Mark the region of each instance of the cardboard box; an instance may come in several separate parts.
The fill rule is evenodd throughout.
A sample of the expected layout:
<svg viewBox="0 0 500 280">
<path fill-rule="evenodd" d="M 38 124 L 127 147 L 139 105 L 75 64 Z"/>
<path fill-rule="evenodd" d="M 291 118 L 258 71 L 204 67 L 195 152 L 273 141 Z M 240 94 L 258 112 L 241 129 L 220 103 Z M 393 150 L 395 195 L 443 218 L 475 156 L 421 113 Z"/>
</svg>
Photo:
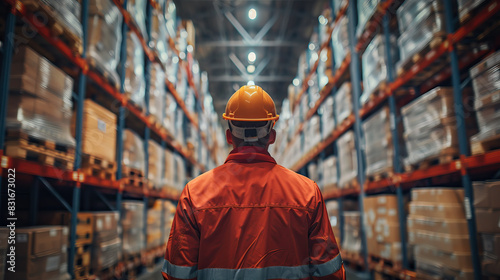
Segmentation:
<svg viewBox="0 0 500 280">
<path fill-rule="evenodd" d="M 435 248 L 423 245 L 416 245 L 414 248 L 414 254 L 415 258 L 428 260 L 435 263 L 436 265 L 443 266 L 459 270 L 462 269 L 472 269 L 472 259 L 470 253 L 465 253 L 445 252 L 438 250 Z"/>
<path fill-rule="evenodd" d="M 27 257 L 23 255 L 19 255 L 16 258 L 16 272 L 6 271 L 6 279 L 19 280 L 28 280 L 51 279 L 67 279 L 67 257 L 66 253 L 57 253 L 44 256 L 36 257 Z"/>
<path fill-rule="evenodd" d="M 500 210 L 486 209 L 476 209 L 476 220 L 477 232 L 482 233 L 500 233 Z"/>
<path fill-rule="evenodd" d="M 474 182 L 473 186 L 474 194 L 474 208 L 487 208 L 500 209 L 500 200 L 497 198 L 500 198 L 500 181 L 495 181 L 491 182 Z"/>
<path fill-rule="evenodd" d="M 379 252 L 378 256 L 382 257 L 382 258 L 396 262 L 402 261 L 401 243 L 395 242 L 392 243 L 379 243 L 378 250 L 379 248 Z"/>
<path fill-rule="evenodd" d="M 411 193 L 412 201 L 422 202 L 445 203 L 452 203 L 463 204 L 464 198 L 464 190 L 461 188 L 439 188 L 433 187 L 431 188 L 424 188 L 412 189 Z"/>
<path fill-rule="evenodd" d="M 68 245 L 68 234 L 69 232 L 68 227 L 62 226 L 35 226 L 37 227 L 17 228 L 16 231 L 16 255 L 21 256 L 40 257 L 55 254 L 65 253 Z"/>
<path fill-rule="evenodd" d="M 421 231 L 415 231 L 408 234 L 410 244 L 419 245 L 425 245 L 430 246 L 442 251 L 452 253 L 470 253 L 469 236 L 467 235 L 456 235 L 440 234 L 431 232 Z"/>
<path fill-rule="evenodd" d="M 490 234 L 481 234 L 483 249 L 483 253 L 488 256 L 492 258 L 499 259 L 500 261 L 500 234 L 494 234 L 496 235 Z"/>
<path fill-rule="evenodd" d="M 435 232 L 436 233 L 456 235 L 468 235 L 468 230 L 467 221 L 464 219 L 458 219 L 453 220 L 449 219 L 437 219 L 425 217 L 410 215 L 407 219 L 408 231 L 414 231 L 418 230 Z"/>
<path fill-rule="evenodd" d="M 463 204 L 451 203 L 446 204 L 438 203 L 420 202 L 416 202 L 412 201 L 409 205 L 409 211 L 410 215 L 426 217 L 440 219 L 465 219 L 465 212 Z"/>
<path fill-rule="evenodd" d="M 92 253 L 91 265 L 94 270 L 97 271 L 110 267 L 118 262 L 121 257 L 122 252 L 121 249 L 121 243 L 120 238 L 116 238 L 111 240 L 102 242 L 98 244 L 95 244 Z"/>
<path fill-rule="evenodd" d="M 401 242 L 401 239 L 400 228 L 399 224 L 379 223 L 381 224 L 376 225 L 375 228 L 376 236 L 376 240 L 381 243 L 388 243 Z"/>
</svg>

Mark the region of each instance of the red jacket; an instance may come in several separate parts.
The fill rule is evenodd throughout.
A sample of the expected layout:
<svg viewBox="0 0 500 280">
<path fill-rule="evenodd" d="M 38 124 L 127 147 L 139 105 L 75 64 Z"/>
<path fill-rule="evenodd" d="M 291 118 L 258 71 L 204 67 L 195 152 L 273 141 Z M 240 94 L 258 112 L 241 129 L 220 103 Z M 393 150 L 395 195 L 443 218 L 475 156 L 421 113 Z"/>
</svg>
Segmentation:
<svg viewBox="0 0 500 280">
<path fill-rule="evenodd" d="M 203 174 L 187 184 L 180 197 L 166 250 L 165 261 L 162 272 L 164 279 L 297 279 L 345 279 L 345 273 L 341 257 L 332 231 L 322 195 L 316 184 L 307 178 L 276 164 L 275 160 L 264 149 L 252 147 L 243 147 L 232 151 L 223 165 Z"/>
</svg>

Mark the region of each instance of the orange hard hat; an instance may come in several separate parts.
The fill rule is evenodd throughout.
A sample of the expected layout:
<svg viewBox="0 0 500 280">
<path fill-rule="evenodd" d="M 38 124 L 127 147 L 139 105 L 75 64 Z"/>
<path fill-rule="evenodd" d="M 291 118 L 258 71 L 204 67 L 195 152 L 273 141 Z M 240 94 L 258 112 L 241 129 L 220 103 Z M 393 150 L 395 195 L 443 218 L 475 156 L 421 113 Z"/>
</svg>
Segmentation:
<svg viewBox="0 0 500 280">
<path fill-rule="evenodd" d="M 276 112 L 275 104 L 271 96 L 260 87 L 253 85 L 242 87 L 232 95 L 227 104 L 223 117 L 225 120 L 240 121 L 277 121 L 279 117 Z"/>
</svg>

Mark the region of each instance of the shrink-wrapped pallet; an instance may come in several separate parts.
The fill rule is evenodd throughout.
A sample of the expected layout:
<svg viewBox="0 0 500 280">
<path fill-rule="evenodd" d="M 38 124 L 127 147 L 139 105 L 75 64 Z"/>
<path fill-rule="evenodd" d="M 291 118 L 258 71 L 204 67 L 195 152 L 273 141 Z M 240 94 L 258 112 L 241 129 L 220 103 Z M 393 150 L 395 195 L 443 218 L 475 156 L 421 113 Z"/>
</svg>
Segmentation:
<svg viewBox="0 0 500 280">
<path fill-rule="evenodd" d="M 186 168 L 184 160 L 180 155 L 176 154 L 174 154 L 175 173 L 174 182 L 175 186 L 174 186 L 177 190 L 181 191 L 183 190 L 186 183 L 187 176 L 186 173 Z"/>
<path fill-rule="evenodd" d="M 93 245 L 92 256 L 91 261 L 91 265 L 94 271 L 99 271 L 111 267 L 117 263 L 121 258 L 121 253 L 122 251 L 120 238 L 116 238 L 109 241 L 104 241 Z"/>
<path fill-rule="evenodd" d="M 473 15 L 473 11 L 479 7 L 480 7 L 483 2 L 486 2 L 483 0 L 458 0 L 458 8 L 460 21 L 463 22 L 465 21 Z"/>
<path fill-rule="evenodd" d="M 174 155 L 171 150 L 166 149 L 165 151 L 164 172 L 164 176 L 163 180 L 162 185 L 171 188 L 174 186 L 175 168 L 175 164 Z"/>
<path fill-rule="evenodd" d="M 337 201 L 335 200 L 331 200 L 326 202 L 326 208 L 329 218 L 331 227 L 338 245 L 339 244 L 341 244 L 340 239 L 340 233 L 339 210 L 339 206 Z"/>
<path fill-rule="evenodd" d="M 154 8 L 152 18 L 151 42 L 151 47 L 156 50 L 162 63 L 166 63 L 168 58 L 168 36 L 166 24 L 163 15 L 158 11 Z"/>
<path fill-rule="evenodd" d="M 343 216 L 344 214 L 344 231 L 342 243 L 342 248 L 343 250 L 352 254 L 361 254 L 361 226 L 360 211 L 344 211 Z"/>
<path fill-rule="evenodd" d="M 393 152 L 392 137 L 389 119 L 390 118 L 389 109 L 387 106 L 375 113 L 363 122 L 362 124 L 364 135 L 365 144 L 366 172 L 367 176 L 378 174 L 391 172 L 393 168 Z"/>
<path fill-rule="evenodd" d="M 397 12 L 401 35 L 398 40 L 398 44 L 400 52 L 401 63 L 404 63 L 415 54 L 419 52 L 435 38 L 441 37 L 446 34 L 446 30 L 444 14 L 442 12 L 442 1 L 428 1 L 422 2 L 418 0 L 412 0 L 404 2 Z"/>
<path fill-rule="evenodd" d="M 127 167 L 138 170 L 144 173 L 145 169 L 145 160 L 143 140 L 139 137 L 136 133 L 129 129 L 125 129 L 123 135 L 123 153 L 122 164 Z"/>
<path fill-rule="evenodd" d="M 74 147 L 75 141 L 70 132 L 72 103 L 71 99 L 73 87 L 73 79 L 55 66 L 49 61 L 28 47 L 23 46 L 19 48 L 12 59 L 11 71 L 9 87 L 10 95 L 8 101 L 6 127 L 10 129 L 20 130 L 25 133 L 38 139 L 52 141 L 68 147 Z"/>
<path fill-rule="evenodd" d="M 340 124 L 351 115 L 353 111 L 352 107 L 351 86 L 350 82 L 345 82 L 338 90 L 335 94 L 335 110 L 337 125 Z"/>
<path fill-rule="evenodd" d="M 81 6 L 79 1 L 75 0 L 41 0 L 40 2 L 50 8 L 51 11 L 53 12 L 57 19 L 57 22 L 63 25 L 65 29 L 69 30 L 72 34 L 81 39 L 82 37 L 82 27 L 80 19 L 81 17 Z"/>
<path fill-rule="evenodd" d="M 349 47 L 348 30 L 348 19 L 345 15 L 335 27 L 332 33 L 332 42 L 333 52 L 335 64 L 335 68 L 338 69 L 342 63 L 350 49 Z"/>
<path fill-rule="evenodd" d="M 355 180 L 358 172 L 357 164 L 357 158 L 355 144 L 354 134 L 352 130 L 348 131 L 338 138 L 337 143 L 338 157 L 340 170 L 339 187 L 344 188 L 353 187 L 352 181 Z"/>
<path fill-rule="evenodd" d="M 388 75 L 388 71 L 386 56 L 387 48 L 383 35 L 377 35 L 369 44 L 362 56 L 363 92 L 361 99 L 361 103 L 364 104 L 369 100 L 371 95 L 378 89 L 381 90 L 383 84 L 387 81 Z M 397 51 L 394 47 L 396 41 L 395 37 L 391 36 L 390 54 L 393 62 L 397 61 Z"/>
<path fill-rule="evenodd" d="M 119 59 L 119 48 L 122 42 L 121 29 L 123 17 L 117 6 L 110 0 L 104 0 L 100 1 L 92 0 L 89 3 L 89 9 L 87 43 L 87 56 L 92 66 L 110 78 L 117 85 L 119 80 L 116 70 Z"/>
<path fill-rule="evenodd" d="M 480 106 L 484 98 L 490 96 L 492 93 L 500 91 L 500 51 L 495 52 L 484 59 L 476 65 L 470 69 L 470 75 L 472 79 L 474 94 L 476 100 L 475 104 Z M 496 97 L 497 98 L 493 98 L 497 100 L 500 98 Z"/>
<path fill-rule="evenodd" d="M 157 121 L 161 123 L 163 116 L 163 112 L 165 108 L 165 96 L 166 92 L 165 87 L 166 87 L 165 82 L 165 73 L 162 68 L 160 64 L 154 63 L 151 68 L 150 75 L 149 105 L 149 113 L 155 117 Z"/>
<path fill-rule="evenodd" d="M 124 89 L 127 95 L 133 103 L 134 102 L 138 106 L 145 109 L 145 87 L 144 64 L 144 51 L 138 37 L 133 32 L 129 32 L 127 36 L 127 59 L 125 65 L 125 76 Z"/>
<path fill-rule="evenodd" d="M 143 38 L 147 41 L 146 22 L 146 10 L 148 1 L 146 0 L 128 0 L 127 3 L 127 10 L 130 14 L 133 21 L 139 28 L 141 34 Z"/>
<path fill-rule="evenodd" d="M 90 155 L 111 162 L 115 162 L 116 144 L 116 128 L 117 116 L 113 113 L 90 99 L 86 99 L 84 102 L 83 118 L 82 129 L 83 127 L 82 138 L 82 153 Z M 72 125 L 72 132 L 74 136 L 76 126 L 76 114 L 73 114 Z"/>
<path fill-rule="evenodd" d="M 151 249 L 157 247 L 161 245 L 161 223 L 162 209 L 157 207 L 152 207 L 154 208 L 148 209 L 147 218 L 147 228 L 146 245 L 146 249 Z"/>
<path fill-rule="evenodd" d="M 122 204 L 122 216 L 123 238 L 123 254 L 135 254 L 140 252 L 144 247 L 144 234 L 143 229 L 145 225 L 144 220 L 144 203 L 135 201 L 123 201 Z"/>
<path fill-rule="evenodd" d="M 323 193 L 327 193 L 336 188 L 337 186 L 337 161 L 335 156 L 330 156 L 322 161 L 320 166 L 321 180 L 319 183 L 323 191 Z"/>
<path fill-rule="evenodd" d="M 149 140 L 148 143 L 148 180 L 152 183 L 155 188 L 159 188 L 162 186 L 163 178 L 162 179 L 163 173 L 163 150 L 161 146 L 153 140 Z"/>
<path fill-rule="evenodd" d="M 368 21 L 372 17 L 376 10 L 378 5 L 380 2 L 380 0 L 358 0 L 357 2 L 358 14 L 358 28 L 357 32 L 358 36 L 362 34 Z"/>
<path fill-rule="evenodd" d="M 306 153 L 307 152 L 309 151 L 319 144 L 321 140 L 320 125 L 320 117 L 316 115 L 315 116 L 308 120 L 304 129 L 305 132 L 309 139 L 306 141 L 304 149 Z"/>
<path fill-rule="evenodd" d="M 334 107 L 334 96 L 330 96 L 325 99 L 325 101 L 320 105 L 319 110 L 320 114 L 321 112 L 321 129 L 322 139 L 324 139 L 332 133 L 335 128 Z"/>
<path fill-rule="evenodd" d="M 165 97 L 165 113 L 163 119 L 163 125 L 167 130 L 167 131 L 173 135 L 174 134 L 175 126 L 175 114 L 177 106 L 175 99 L 172 95 L 172 94 L 167 92 Z"/>
</svg>

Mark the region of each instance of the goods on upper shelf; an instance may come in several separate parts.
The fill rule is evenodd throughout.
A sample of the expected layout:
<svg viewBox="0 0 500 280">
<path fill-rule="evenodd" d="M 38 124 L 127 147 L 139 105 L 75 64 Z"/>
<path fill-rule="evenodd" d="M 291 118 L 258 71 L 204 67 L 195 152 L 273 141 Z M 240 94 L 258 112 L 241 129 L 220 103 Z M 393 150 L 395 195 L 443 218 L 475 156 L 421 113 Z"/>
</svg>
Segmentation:
<svg viewBox="0 0 500 280">
<path fill-rule="evenodd" d="M 443 1 L 433 1 L 427 0 L 423 2 L 419 0 L 407 0 L 397 9 L 397 16 L 399 25 L 399 29 L 401 34 L 398 40 L 398 44 L 400 52 L 400 61 L 398 65 L 399 70 L 405 64 L 413 59 L 412 57 L 428 47 L 433 48 L 440 44 L 443 38 L 446 34 L 444 15 Z"/>
<path fill-rule="evenodd" d="M 161 146 L 153 140 L 150 139 L 148 142 L 148 179 L 150 183 L 152 183 L 151 187 L 158 189 L 162 188 L 163 184 L 161 183 L 164 181 L 162 177 L 163 175 L 162 167 L 163 157 L 163 150 Z"/>
<path fill-rule="evenodd" d="M 144 220 L 144 203 L 135 201 L 123 201 L 121 206 L 122 212 L 121 216 L 123 232 L 123 242 L 122 246 L 123 254 L 128 255 L 132 255 L 138 253 L 144 249 L 144 237 L 143 227 L 147 225 Z"/>
<path fill-rule="evenodd" d="M 372 17 L 376 10 L 380 1 L 381 0 L 359 0 L 357 1 L 358 15 L 357 33 L 358 37 L 364 30 L 367 23 L 371 17 Z"/>
<path fill-rule="evenodd" d="M 348 253 L 348 255 L 354 254 L 355 255 L 359 255 L 361 252 L 361 226 L 360 211 L 343 211 L 344 219 L 344 233 L 342 237 L 342 245 L 341 247 L 343 251 Z"/>
<path fill-rule="evenodd" d="M 436 277 L 462 277 L 459 279 L 472 279 L 472 264 L 467 225 L 465 221 L 464 197 L 464 193 L 463 189 L 453 188 L 443 188 L 433 187 L 429 188 L 412 189 L 412 201 L 410 204 L 408 221 L 409 243 L 414 245 L 414 251 L 416 263 L 416 269 L 417 275 Z"/>
<path fill-rule="evenodd" d="M 306 153 L 315 147 L 321 140 L 320 122 L 320 118 L 317 114 L 308 120 L 304 131 L 308 136 L 308 140 L 304 142 L 304 150 Z"/>
<path fill-rule="evenodd" d="M 345 82 L 338 90 L 335 94 L 335 112 L 337 124 L 338 125 L 342 124 L 344 120 L 348 118 L 353 112 L 352 105 L 351 86 L 351 82 Z"/>
<path fill-rule="evenodd" d="M 115 85 L 119 85 L 119 79 L 116 70 L 119 60 L 119 50 L 122 40 L 122 34 L 121 29 L 123 17 L 117 6 L 110 0 L 89 0 L 89 7 L 88 30 L 87 39 L 87 56 L 90 66 L 111 80 Z"/>
<path fill-rule="evenodd" d="M 127 56 L 125 64 L 125 73 L 124 90 L 129 99 L 134 103 L 141 108 L 145 109 L 145 102 L 144 98 L 145 94 L 145 87 L 144 64 L 144 51 L 139 39 L 135 33 L 129 32 L 126 39 L 127 41 Z"/>
<path fill-rule="evenodd" d="M 15 253 L 15 267 L 14 265 L 15 273 L 8 270 L 5 271 L 5 279 L 20 280 L 50 279 L 67 280 L 72 279 L 67 272 L 67 260 L 68 236 L 69 232 L 68 227 L 58 226 L 34 226 L 36 227 L 16 228 L 15 231 L 16 236 Z M 0 244 L 8 244 L 8 236 L 10 230 L 5 226 L 0 229 Z M 3 262 L 0 267 L 4 266 Z"/>
<path fill-rule="evenodd" d="M 129 129 L 125 129 L 123 135 L 123 156 L 122 163 L 123 167 L 122 172 L 124 177 L 128 177 L 133 181 L 129 183 L 135 184 L 137 180 L 141 181 L 143 179 L 145 170 L 145 160 L 143 140 L 139 137 L 136 133 Z"/>
<path fill-rule="evenodd" d="M 396 195 L 389 194 L 391 195 L 379 195 L 366 197 L 364 200 L 364 219 L 363 224 L 366 235 L 368 254 L 382 258 L 397 263 L 401 262 L 402 255 L 401 252 L 401 243 L 400 226 L 398 218 L 397 199 Z"/>
<path fill-rule="evenodd" d="M 335 121 L 334 110 L 334 105 L 335 100 L 333 96 L 329 95 L 325 100 L 320 106 L 318 110 L 321 116 L 321 139 L 324 139 L 331 134 L 334 130 L 336 125 Z"/>
<path fill-rule="evenodd" d="M 151 23 L 151 38 L 150 47 L 154 49 L 157 53 L 160 60 L 163 64 L 167 63 L 169 57 L 168 52 L 169 46 L 167 41 L 169 36 L 167 32 L 167 26 L 165 22 L 164 17 L 162 13 L 155 9 L 152 16 Z"/>
<path fill-rule="evenodd" d="M 463 23 L 464 22 L 470 17 L 471 12 L 481 5 L 481 4 L 486 1 L 482 0 L 458 0 L 458 8 L 460 21 Z"/>
<path fill-rule="evenodd" d="M 128 0 L 127 3 L 127 10 L 130 14 L 134 24 L 138 27 L 140 32 L 142 36 L 145 40 L 149 39 L 147 38 L 146 25 L 146 10 L 148 1 L 146 0 Z"/>
<path fill-rule="evenodd" d="M 156 122 L 161 124 L 163 117 L 163 112 L 166 107 L 165 104 L 166 95 L 165 82 L 165 73 L 163 70 L 161 65 L 157 63 L 153 63 L 150 69 L 150 77 L 149 100 L 149 112 L 151 116 L 154 116 Z"/>
<path fill-rule="evenodd" d="M 331 200 L 326 202 L 326 207 L 330 222 L 331 227 L 336 239 L 337 244 L 341 244 L 340 236 L 339 215 L 339 206 L 337 201 Z"/>
<path fill-rule="evenodd" d="M 332 37 L 332 45 L 335 65 L 335 69 L 338 69 L 346 56 L 350 51 L 349 45 L 348 30 L 348 23 L 349 19 L 345 16 L 340 19 L 340 20 L 333 30 Z"/>
<path fill-rule="evenodd" d="M 318 183 L 323 192 L 323 193 L 327 193 L 331 190 L 337 188 L 337 160 L 335 156 L 329 156 L 329 157 L 321 161 L 318 168 L 321 175 L 321 179 Z"/>
<path fill-rule="evenodd" d="M 500 148 L 500 139 L 499 141 L 500 130 L 500 51 L 497 51 L 484 59 L 470 70 L 470 75 L 472 79 L 475 101 L 474 108 L 476 112 L 479 128 L 479 133 L 475 135 L 471 138 L 471 146 L 472 154 L 482 154 L 492 149 Z"/>
<path fill-rule="evenodd" d="M 426 164 L 436 160 L 441 163 L 445 163 L 449 162 L 458 155 L 458 139 L 456 134 L 457 122 L 455 116 L 453 90 L 450 88 L 438 87 L 424 94 L 412 102 L 401 109 L 404 126 L 404 135 L 408 156 L 405 160 L 406 167 L 411 169 L 410 166 L 422 163 Z M 466 121 L 469 134 L 474 131 L 472 116 Z M 468 99 L 468 91 L 464 91 L 464 100 Z"/>
<path fill-rule="evenodd" d="M 147 228 L 146 245 L 146 249 L 151 249 L 159 246 L 162 244 L 161 235 L 161 219 L 162 211 L 160 203 L 155 203 L 155 205 L 147 210 Z"/>
<path fill-rule="evenodd" d="M 353 131 L 349 130 L 337 139 L 337 149 L 338 153 L 339 163 L 340 176 L 338 184 L 340 188 L 356 188 L 356 186 L 359 186 L 357 182 L 358 167 L 354 135 Z"/>
<path fill-rule="evenodd" d="M 482 271 L 483 275 L 493 277 L 500 277 L 500 209 L 500 204 L 498 200 L 500 196 L 500 181 L 480 181 L 473 183 L 474 197 L 474 204 L 476 215 L 476 222 L 478 234 L 480 235 L 482 242 Z"/>
<path fill-rule="evenodd" d="M 391 45 L 388 51 L 383 35 L 378 34 L 375 37 L 367 47 L 362 56 L 363 84 L 363 93 L 361 97 L 361 104 L 367 103 L 378 91 L 383 92 L 388 78 L 387 53 L 390 50 L 391 60 L 393 62 L 397 61 L 398 53 L 395 47 L 396 39 L 394 36 L 390 36 L 391 41 Z"/>
</svg>

